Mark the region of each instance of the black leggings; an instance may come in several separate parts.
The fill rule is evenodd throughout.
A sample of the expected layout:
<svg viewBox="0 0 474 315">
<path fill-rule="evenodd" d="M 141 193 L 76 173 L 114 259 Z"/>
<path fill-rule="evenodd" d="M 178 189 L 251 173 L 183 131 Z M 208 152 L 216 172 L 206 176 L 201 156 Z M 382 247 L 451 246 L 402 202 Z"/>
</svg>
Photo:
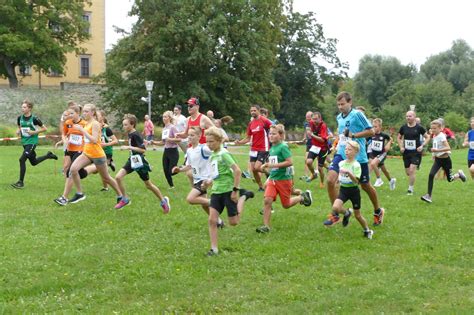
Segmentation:
<svg viewBox="0 0 474 315">
<path fill-rule="evenodd" d="M 167 181 L 170 187 L 174 187 L 172 176 L 173 176 L 172 171 L 173 167 L 177 166 L 177 165 L 179 158 L 179 153 L 178 148 L 165 148 L 164 151 L 162 160 L 163 168 L 165 175 Z"/>
<path fill-rule="evenodd" d="M 449 182 L 453 181 L 454 177 L 452 174 L 452 162 L 449 156 L 446 158 L 435 158 L 434 162 L 429 174 L 428 189 L 428 194 L 431 196 L 433 188 L 434 180 L 434 178 L 437 172 L 438 172 L 442 167 L 445 172 L 446 173 L 448 182 Z"/>
<path fill-rule="evenodd" d="M 31 165 L 34 166 L 38 165 L 40 163 L 49 158 L 48 154 L 45 155 L 37 158 L 36 156 L 36 152 L 35 151 L 36 145 L 30 144 L 28 145 L 23 145 L 24 150 L 19 160 L 20 164 L 20 176 L 19 180 L 23 182 L 26 172 L 26 161 L 29 160 Z"/>
</svg>

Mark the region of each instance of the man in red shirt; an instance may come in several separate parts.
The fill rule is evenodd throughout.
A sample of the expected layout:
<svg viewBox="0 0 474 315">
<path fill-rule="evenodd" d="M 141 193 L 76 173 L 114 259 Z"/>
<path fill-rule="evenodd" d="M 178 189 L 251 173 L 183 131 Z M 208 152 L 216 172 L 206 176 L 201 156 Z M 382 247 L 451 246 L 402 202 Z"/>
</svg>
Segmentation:
<svg viewBox="0 0 474 315">
<path fill-rule="evenodd" d="M 251 141 L 250 160 L 251 169 L 254 175 L 255 180 L 259 187 L 259 191 L 264 191 L 262 181 L 260 175 L 261 167 L 265 162 L 268 156 L 270 145 L 268 134 L 269 129 L 272 124 L 271 121 L 260 114 L 260 105 L 252 105 L 250 108 L 250 113 L 252 118 L 247 127 L 247 137 L 241 140 L 235 141 L 236 144 L 244 144 Z"/>
<path fill-rule="evenodd" d="M 201 144 L 206 144 L 206 138 L 204 134 L 204 131 L 209 128 L 214 126 L 214 123 L 205 115 L 199 112 L 200 104 L 199 99 L 195 97 L 191 97 L 187 102 L 188 106 L 188 111 L 190 115 L 187 119 L 187 127 L 185 131 L 176 135 L 180 138 L 188 138 L 188 133 L 189 127 L 196 126 L 200 126 L 202 133 L 199 142 Z"/>
<path fill-rule="evenodd" d="M 308 179 L 308 182 L 316 178 L 318 173 L 314 171 L 313 163 L 316 158 L 318 159 L 318 168 L 320 179 L 320 188 L 324 188 L 324 165 L 326 157 L 328 153 L 328 146 L 327 142 L 328 136 L 328 132 L 327 127 L 325 123 L 322 119 L 322 115 L 318 112 L 312 113 L 312 118 L 309 124 L 309 130 L 307 130 L 307 134 L 308 138 L 311 138 L 311 147 L 309 148 L 308 155 L 306 160 L 306 164 L 311 175 Z"/>
</svg>

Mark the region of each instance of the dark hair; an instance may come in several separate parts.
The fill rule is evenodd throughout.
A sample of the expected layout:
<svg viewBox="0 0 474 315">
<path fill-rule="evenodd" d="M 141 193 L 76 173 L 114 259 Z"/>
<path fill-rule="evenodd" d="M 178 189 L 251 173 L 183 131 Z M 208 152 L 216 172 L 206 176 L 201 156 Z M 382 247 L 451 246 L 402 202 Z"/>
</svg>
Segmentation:
<svg viewBox="0 0 474 315">
<path fill-rule="evenodd" d="M 177 104 L 173 107 L 179 109 L 181 112 L 182 110 L 182 106 L 178 104 Z"/>
<path fill-rule="evenodd" d="M 258 104 L 254 104 L 250 106 L 250 108 L 255 107 L 259 112 L 261 108 Z"/>
<path fill-rule="evenodd" d="M 261 107 L 263 108 L 259 108 L 261 109 L 259 110 L 261 114 L 268 116 L 269 114 L 269 113 L 268 109 Z"/>
<path fill-rule="evenodd" d="M 23 104 L 27 104 L 28 108 L 31 109 L 33 108 L 33 104 L 30 100 L 26 99 L 21 103 Z"/>
<path fill-rule="evenodd" d="M 130 124 L 134 127 L 136 127 L 137 121 L 137 119 L 135 115 L 131 114 L 125 114 L 123 118 L 123 120 L 128 120 Z"/>
<path fill-rule="evenodd" d="M 341 92 L 337 95 L 336 100 L 339 101 L 343 98 L 348 102 L 352 101 L 352 97 L 350 93 L 348 92 L 342 91 L 344 92 Z"/>
</svg>

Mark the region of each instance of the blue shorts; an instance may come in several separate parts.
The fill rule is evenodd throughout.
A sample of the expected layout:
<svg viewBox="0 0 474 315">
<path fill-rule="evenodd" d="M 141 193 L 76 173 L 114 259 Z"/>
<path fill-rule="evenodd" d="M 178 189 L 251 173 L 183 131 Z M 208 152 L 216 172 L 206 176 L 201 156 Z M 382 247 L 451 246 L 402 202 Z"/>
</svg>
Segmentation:
<svg viewBox="0 0 474 315">
<path fill-rule="evenodd" d="M 360 163 L 361 167 L 361 175 L 359 179 L 360 184 L 364 184 L 369 183 L 370 179 L 369 172 L 369 168 L 368 163 Z M 339 173 L 339 163 L 344 160 L 341 155 L 337 154 L 334 157 L 332 162 L 329 167 L 329 170 L 336 171 L 334 172 Z"/>
</svg>

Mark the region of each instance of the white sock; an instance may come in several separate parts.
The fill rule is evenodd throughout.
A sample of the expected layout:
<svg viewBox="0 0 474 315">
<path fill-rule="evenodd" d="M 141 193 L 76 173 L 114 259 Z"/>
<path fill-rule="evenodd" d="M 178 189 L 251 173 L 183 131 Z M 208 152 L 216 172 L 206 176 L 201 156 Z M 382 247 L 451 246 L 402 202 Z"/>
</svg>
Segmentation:
<svg viewBox="0 0 474 315">
<path fill-rule="evenodd" d="M 218 253 L 218 248 L 217 247 L 213 247 L 211 248 L 214 253 Z"/>
<path fill-rule="evenodd" d="M 409 185 L 408 190 L 413 191 L 414 191 L 414 186 Z"/>
</svg>

